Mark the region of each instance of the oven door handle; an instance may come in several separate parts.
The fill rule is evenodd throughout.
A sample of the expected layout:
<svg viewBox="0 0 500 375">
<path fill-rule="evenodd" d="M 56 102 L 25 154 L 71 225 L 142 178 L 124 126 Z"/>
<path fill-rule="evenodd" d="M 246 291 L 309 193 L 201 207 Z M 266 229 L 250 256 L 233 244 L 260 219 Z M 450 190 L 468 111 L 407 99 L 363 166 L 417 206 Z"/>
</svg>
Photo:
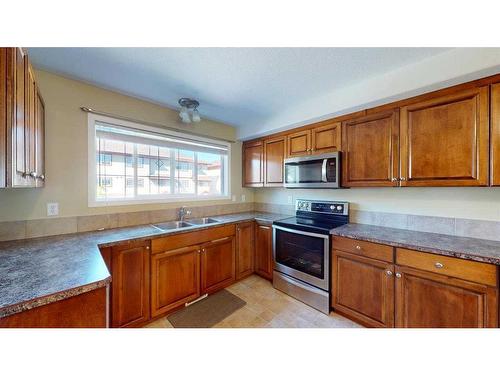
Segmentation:
<svg viewBox="0 0 500 375">
<path fill-rule="evenodd" d="M 297 230 L 283 227 L 277 225 L 273 225 L 273 229 L 276 230 L 280 230 L 291 233 L 303 235 L 315 237 L 326 239 L 328 240 L 329 239 L 329 235 L 327 235 L 302 231 Z"/>
</svg>

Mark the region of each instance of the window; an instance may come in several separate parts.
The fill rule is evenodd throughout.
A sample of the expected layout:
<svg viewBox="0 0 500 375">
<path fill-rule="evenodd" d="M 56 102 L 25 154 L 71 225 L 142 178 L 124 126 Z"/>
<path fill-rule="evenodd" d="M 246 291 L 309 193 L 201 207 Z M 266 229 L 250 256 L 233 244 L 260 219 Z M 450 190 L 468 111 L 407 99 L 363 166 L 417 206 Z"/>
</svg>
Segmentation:
<svg viewBox="0 0 500 375">
<path fill-rule="evenodd" d="M 151 202 L 225 198 L 229 197 L 229 165 L 230 143 L 146 126 L 93 114 L 89 114 L 89 206 Z"/>
</svg>

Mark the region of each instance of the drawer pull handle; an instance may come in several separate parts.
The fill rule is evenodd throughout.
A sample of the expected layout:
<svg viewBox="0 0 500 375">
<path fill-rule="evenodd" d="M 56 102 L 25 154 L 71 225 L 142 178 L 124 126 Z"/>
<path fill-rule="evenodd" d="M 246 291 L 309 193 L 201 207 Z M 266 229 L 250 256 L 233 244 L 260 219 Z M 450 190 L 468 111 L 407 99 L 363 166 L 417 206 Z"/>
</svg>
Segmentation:
<svg viewBox="0 0 500 375">
<path fill-rule="evenodd" d="M 436 268 L 440 269 L 444 267 L 444 265 L 442 263 L 438 262 L 436 262 L 435 265 Z"/>
<path fill-rule="evenodd" d="M 391 272 L 393 271 L 387 270 L 386 271 L 386 275 L 388 276 L 392 276 L 393 273 Z"/>
<path fill-rule="evenodd" d="M 356 249 L 359 250 L 361 250 L 361 246 L 357 245 L 356 244 Z"/>
<path fill-rule="evenodd" d="M 403 276 L 399 273 L 397 273 L 395 274 L 396 278 L 400 278 Z"/>
</svg>

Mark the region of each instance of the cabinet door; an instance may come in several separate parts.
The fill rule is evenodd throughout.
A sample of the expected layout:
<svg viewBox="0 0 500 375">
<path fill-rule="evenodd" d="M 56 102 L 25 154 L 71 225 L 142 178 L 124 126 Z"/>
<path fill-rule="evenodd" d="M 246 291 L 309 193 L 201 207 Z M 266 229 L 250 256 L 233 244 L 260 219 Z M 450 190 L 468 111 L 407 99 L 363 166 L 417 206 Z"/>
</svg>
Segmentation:
<svg viewBox="0 0 500 375">
<path fill-rule="evenodd" d="M 6 182 L 7 168 L 7 129 L 7 60 L 7 48 L 0 48 L 0 188 L 6 187 L 7 181 Z"/>
<path fill-rule="evenodd" d="M 284 178 L 284 170 L 285 144 L 285 137 L 279 137 L 264 141 L 264 174 L 265 178 L 264 182 L 264 186 L 283 186 Z"/>
<path fill-rule="evenodd" d="M 244 165 L 243 172 L 243 186 L 248 187 L 263 187 L 263 141 L 257 141 L 255 142 L 245 143 L 243 146 L 243 161 Z"/>
<path fill-rule="evenodd" d="M 149 300 L 150 292 L 150 246 L 145 242 L 130 246 L 121 246 L 113 248 L 111 257 L 112 261 L 111 265 L 112 277 L 112 327 L 124 327 L 138 325 L 149 320 L 150 314 Z"/>
<path fill-rule="evenodd" d="M 33 69 L 29 61 L 29 59 L 26 55 L 25 59 L 27 75 L 26 76 L 25 99 L 26 110 L 25 115 L 25 158 L 27 177 L 26 185 L 32 187 L 36 186 L 36 113 L 37 91 Z"/>
<path fill-rule="evenodd" d="M 234 237 L 227 237 L 212 241 L 202 246 L 201 255 L 201 284 L 202 294 L 207 293 L 212 293 L 229 285 L 235 281 L 235 275 L 236 271 L 235 264 L 235 244 Z"/>
<path fill-rule="evenodd" d="M 174 250 L 169 250 L 163 253 L 153 255 L 151 259 L 151 315 L 154 317 L 183 305 L 187 302 L 197 299 L 200 295 L 200 246 L 191 246 Z"/>
<path fill-rule="evenodd" d="M 358 119 L 347 121 L 342 124 L 342 144 L 343 158 L 342 162 L 343 170 L 342 178 L 343 186 L 347 187 L 366 186 L 398 186 L 399 170 L 399 116 L 396 110 L 362 117 Z"/>
<path fill-rule="evenodd" d="M 315 154 L 319 154 L 331 152 L 340 151 L 341 147 L 341 122 L 336 122 L 334 123 L 325 125 L 317 127 L 312 129 L 312 152 Z"/>
<path fill-rule="evenodd" d="M 287 153 L 288 157 L 292 157 L 308 155 L 311 153 L 311 130 L 305 130 L 294 133 L 287 135 Z"/>
<path fill-rule="evenodd" d="M 500 84 L 496 84 L 491 86 L 491 145 L 490 149 L 491 157 L 491 185 L 496 186 L 500 186 Z"/>
<path fill-rule="evenodd" d="M 240 279 L 249 275 L 254 272 L 254 258 L 255 254 L 254 247 L 254 222 L 249 222 L 245 223 L 238 224 L 237 229 L 236 238 L 237 256 L 236 261 L 237 265 L 236 278 Z"/>
<path fill-rule="evenodd" d="M 370 327 L 381 327 L 386 328 L 394 326 L 394 266 L 390 263 L 359 256 L 334 250 L 332 266 L 332 288 L 333 292 L 332 305 L 334 309 L 352 317 Z"/>
<path fill-rule="evenodd" d="M 45 109 L 43 100 L 39 92 L 37 92 L 35 114 L 36 112 L 35 135 L 35 170 L 37 175 L 36 186 L 39 187 L 43 187 L 45 182 Z"/>
<path fill-rule="evenodd" d="M 481 87 L 463 91 L 458 93 L 409 105 L 401 108 L 401 172 L 402 186 L 482 186 L 488 184 L 489 122 L 489 100 L 488 87 Z"/>
<path fill-rule="evenodd" d="M 396 266 L 396 327 L 405 328 L 467 328 L 498 327 L 498 306 L 497 289 L 479 284 L 406 267 Z"/>
<path fill-rule="evenodd" d="M 261 276 L 268 279 L 272 280 L 273 269 L 272 246 L 272 227 L 270 226 L 262 225 L 257 223 L 255 226 L 255 272 Z"/>
<path fill-rule="evenodd" d="M 12 167 L 10 170 L 10 178 L 12 186 L 26 186 L 28 181 L 26 177 L 27 168 L 26 151 L 26 143 L 25 141 L 27 133 L 26 126 L 26 121 L 28 104 L 26 88 L 27 74 L 27 60 L 25 55 L 21 48 L 11 49 L 12 57 L 11 61 L 12 65 L 12 71 L 13 83 L 12 85 L 14 106 L 12 120 L 12 144 Z"/>
</svg>

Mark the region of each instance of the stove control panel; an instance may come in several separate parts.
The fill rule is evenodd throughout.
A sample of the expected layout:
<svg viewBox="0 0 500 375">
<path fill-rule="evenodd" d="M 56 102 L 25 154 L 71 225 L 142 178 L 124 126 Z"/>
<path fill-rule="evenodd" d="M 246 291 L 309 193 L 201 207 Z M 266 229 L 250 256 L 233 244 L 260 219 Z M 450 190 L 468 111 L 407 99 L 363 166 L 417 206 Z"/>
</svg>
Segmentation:
<svg viewBox="0 0 500 375">
<path fill-rule="evenodd" d="M 327 214 L 344 215 L 348 215 L 348 202 L 323 201 L 317 201 L 298 199 L 296 202 L 296 211 L 302 211 L 318 213 Z"/>
</svg>

